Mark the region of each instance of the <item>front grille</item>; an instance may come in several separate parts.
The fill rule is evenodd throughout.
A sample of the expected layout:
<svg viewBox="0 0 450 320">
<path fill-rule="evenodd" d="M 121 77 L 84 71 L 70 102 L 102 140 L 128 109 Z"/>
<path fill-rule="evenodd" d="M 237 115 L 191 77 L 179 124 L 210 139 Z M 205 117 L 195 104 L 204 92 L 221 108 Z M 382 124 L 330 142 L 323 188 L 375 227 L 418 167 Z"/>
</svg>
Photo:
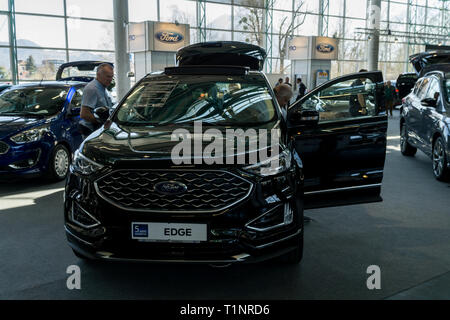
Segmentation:
<svg viewBox="0 0 450 320">
<path fill-rule="evenodd" d="M 253 185 L 248 181 L 232 173 L 221 171 L 206 171 L 168 170 L 164 171 L 154 170 L 117 170 L 101 178 L 95 182 L 96 191 L 103 199 L 120 208 L 133 211 L 156 212 L 216 212 L 232 206 L 244 200 L 250 193 Z M 183 184 L 188 188 L 184 193 L 176 195 L 163 194 L 155 190 L 155 186 L 165 182 L 174 182 Z"/>
<path fill-rule="evenodd" d="M 5 143 L 0 141 L 0 156 L 1 154 L 5 154 L 9 151 L 9 147 L 10 148 L 8 144 Z"/>
</svg>

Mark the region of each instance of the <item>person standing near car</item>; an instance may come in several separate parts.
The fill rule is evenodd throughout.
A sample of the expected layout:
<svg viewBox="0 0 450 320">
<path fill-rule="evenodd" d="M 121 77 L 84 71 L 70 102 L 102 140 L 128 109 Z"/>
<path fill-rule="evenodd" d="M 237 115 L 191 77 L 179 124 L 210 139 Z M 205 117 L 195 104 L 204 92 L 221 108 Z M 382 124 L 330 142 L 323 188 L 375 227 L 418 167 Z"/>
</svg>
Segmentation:
<svg viewBox="0 0 450 320">
<path fill-rule="evenodd" d="M 84 139 L 94 131 L 101 125 L 94 116 L 93 112 L 96 108 L 103 107 L 107 107 L 109 110 L 112 106 L 112 102 L 106 90 L 112 83 L 114 76 L 114 69 L 112 65 L 107 63 L 103 63 L 97 69 L 96 79 L 87 84 L 83 92 L 82 104 L 80 115 L 81 119 L 79 125 L 79 129 Z"/>
<path fill-rule="evenodd" d="M 290 83 L 290 79 L 291 78 L 287 77 L 286 76 L 284 84 L 288 85 L 288 86 L 292 87 L 292 84 Z"/>
<path fill-rule="evenodd" d="M 393 116 L 393 108 L 395 96 L 396 92 L 394 87 L 391 85 L 391 81 L 387 81 L 384 91 L 385 101 L 386 115 L 389 115 L 389 113 L 392 118 Z"/>
<path fill-rule="evenodd" d="M 297 80 L 297 84 L 299 88 L 299 92 L 296 101 L 300 100 L 303 96 L 304 98 L 307 89 L 305 84 L 303 83 L 301 78 L 298 78 Z"/>
<path fill-rule="evenodd" d="M 283 117 L 285 117 L 286 119 L 287 113 L 287 109 L 289 105 L 290 99 L 292 98 L 293 94 L 292 88 L 286 84 L 284 84 L 277 86 L 274 90 L 275 96 L 282 110 Z"/>
<path fill-rule="evenodd" d="M 356 94 L 352 94 L 350 97 L 350 101 L 349 102 L 350 106 L 349 111 L 350 115 L 354 117 L 359 116 L 363 116 L 367 115 L 367 108 L 365 98 L 363 93 L 360 92 L 364 92 L 364 81 L 367 79 L 363 77 L 360 78 L 355 80 L 351 85 L 352 88 L 355 88 Z M 358 72 L 362 73 L 367 71 L 366 69 L 362 69 Z"/>
</svg>

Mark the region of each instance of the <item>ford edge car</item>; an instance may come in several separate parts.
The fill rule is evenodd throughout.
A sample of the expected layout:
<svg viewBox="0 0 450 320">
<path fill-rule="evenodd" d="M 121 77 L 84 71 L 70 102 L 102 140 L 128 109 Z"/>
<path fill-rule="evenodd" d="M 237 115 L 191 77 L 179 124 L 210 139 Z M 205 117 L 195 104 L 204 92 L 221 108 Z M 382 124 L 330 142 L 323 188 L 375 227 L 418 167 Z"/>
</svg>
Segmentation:
<svg viewBox="0 0 450 320">
<path fill-rule="evenodd" d="M 237 42 L 209 42 L 182 48 L 177 55 L 178 66 L 145 77 L 124 97 L 106 124 L 86 139 L 75 155 L 66 184 L 64 210 L 65 228 L 69 244 L 78 258 L 116 261 L 184 262 L 218 264 L 261 261 L 276 258 L 293 264 L 302 260 L 304 234 L 303 209 L 381 201 L 380 193 L 385 159 L 387 118 L 380 108 L 383 79 L 380 72 L 366 72 L 337 78 L 316 88 L 283 113 L 262 70 L 266 56 L 264 48 Z M 350 100 L 359 95 L 366 100 L 366 109 L 357 115 L 350 115 Z M 235 140 L 231 138 L 231 148 L 227 148 L 228 132 L 245 132 L 244 149 L 236 148 Z M 179 153 L 178 145 L 187 138 L 193 154 Z M 254 151 L 270 154 L 266 160 L 250 161 Z M 268 132 L 268 135 L 255 135 L 254 132 Z M 272 142 L 266 145 L 261 140 Z"/>
</svg>

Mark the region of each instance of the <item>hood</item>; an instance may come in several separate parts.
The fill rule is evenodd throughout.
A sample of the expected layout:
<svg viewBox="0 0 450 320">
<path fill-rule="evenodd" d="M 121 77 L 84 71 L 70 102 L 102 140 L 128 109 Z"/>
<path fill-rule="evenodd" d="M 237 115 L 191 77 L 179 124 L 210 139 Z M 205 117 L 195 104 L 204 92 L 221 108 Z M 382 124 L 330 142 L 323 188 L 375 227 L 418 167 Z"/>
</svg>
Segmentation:
<svg viewBox="0 0 450 320">
<path fill-rule="evenodd" d="M 175 130 L 184 130 L 175 133 L 187 133 L 191 134 L 191 143 L 189 144 L 192 155 L 194 154 L 194 145 L 201 146 L 201 151 L 206 152 L 208 145 L 211 148 L 212 143 L 219 147 L 215 150 L 222 150 L 223 155 L 233 155 L 242 154 L 234 144 L 228 151 L 226 133 L 227 129 L 237 129 L 239 128 L 219 127 L 203 127 L 203 135 L 194 133 L 194 127 L 175 127 L 171 126 L 152 128 L 122 128 L 113 122 L 109 128 L 97 131 L 95 135 L 85 141 L 81 148 L 84 155 L 97 162 L 106 165 L 113 165 L 116 161 L 151 160 L 158 160 L 171 161 L 172 152 L 176 147 L 180 148 L 182 140 L 176 141 L 172 141 L 172 135 Z M 272 122 L 258 127 L 251 127 L 258 133 L 260 128 L 267 130 L 268 145 L 270 146 L 271 137 L 270 130 L 279 128 L 279 122 Z M 248 156 L 250 148 L 249 141 L 247 138 L 244 153 Z M 216 129 L 211 136 L 207 134 L 207 129 Z M 281 134 L 278 134 L 277 140 L 276 145 L 281 144 L 280 138 Z M 252 136 L 253 141 L 257 141 L 258 136 Z M 193 155 L 190 159 L 196 158 Z"/>
<path fill-rule="evenodd" d="M 62 75 L 65 69 L 70 68 L 74 68 L 80 71 L 94 71 L 96 67 L 104 63 L 108 63 L 112 66 L 114 65 L 110 62 L 98 61 L 74 61 L 76 62 L 71 62 L 63 64 L 59 67 L 56 76 L 56 81 L 76 81 L 89 82 L 95 79 L 91 76 L 75 76 L 67 78 L 62 78 Z"/>
<path fill-rule="evenodd" d="M 46 122 L 41 119 L 32 118 L 28 118 L 12 116 L 0 116 L 0 140 L 8 136 L 13 135 L 23 130 L 41 123 L 42 122 Z"/>
<path fill-rule="evenodd" d="M 442 70 L 442 67 L 450 64 L 450 51 L 434 51 L 432 52 L 425 52 L 417 54 L 410 56 L 410 61 L 419 77 L 422 77 L 425 73 L 436 70 Z"/>
</svg>

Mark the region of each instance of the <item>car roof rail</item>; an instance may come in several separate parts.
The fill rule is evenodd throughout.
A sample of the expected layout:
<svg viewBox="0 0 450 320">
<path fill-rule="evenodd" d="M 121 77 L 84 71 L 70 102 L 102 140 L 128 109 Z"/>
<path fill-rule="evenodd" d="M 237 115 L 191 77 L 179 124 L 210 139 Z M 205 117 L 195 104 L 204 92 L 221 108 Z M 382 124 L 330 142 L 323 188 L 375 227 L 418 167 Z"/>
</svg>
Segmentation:
<svg viewBox="0 0 450 320">
<path fill-rule="evenodd" d="M 234 66 L 220 66 L 222 65 L 214 66 L 203 65 L 201 66 L 193 66 L 173 67 L 169 67 L 165 68 L 165 74 L 168 75 L 231 75 L 240 76 L 249 75 L 250 67 Z"/>
</svg>

